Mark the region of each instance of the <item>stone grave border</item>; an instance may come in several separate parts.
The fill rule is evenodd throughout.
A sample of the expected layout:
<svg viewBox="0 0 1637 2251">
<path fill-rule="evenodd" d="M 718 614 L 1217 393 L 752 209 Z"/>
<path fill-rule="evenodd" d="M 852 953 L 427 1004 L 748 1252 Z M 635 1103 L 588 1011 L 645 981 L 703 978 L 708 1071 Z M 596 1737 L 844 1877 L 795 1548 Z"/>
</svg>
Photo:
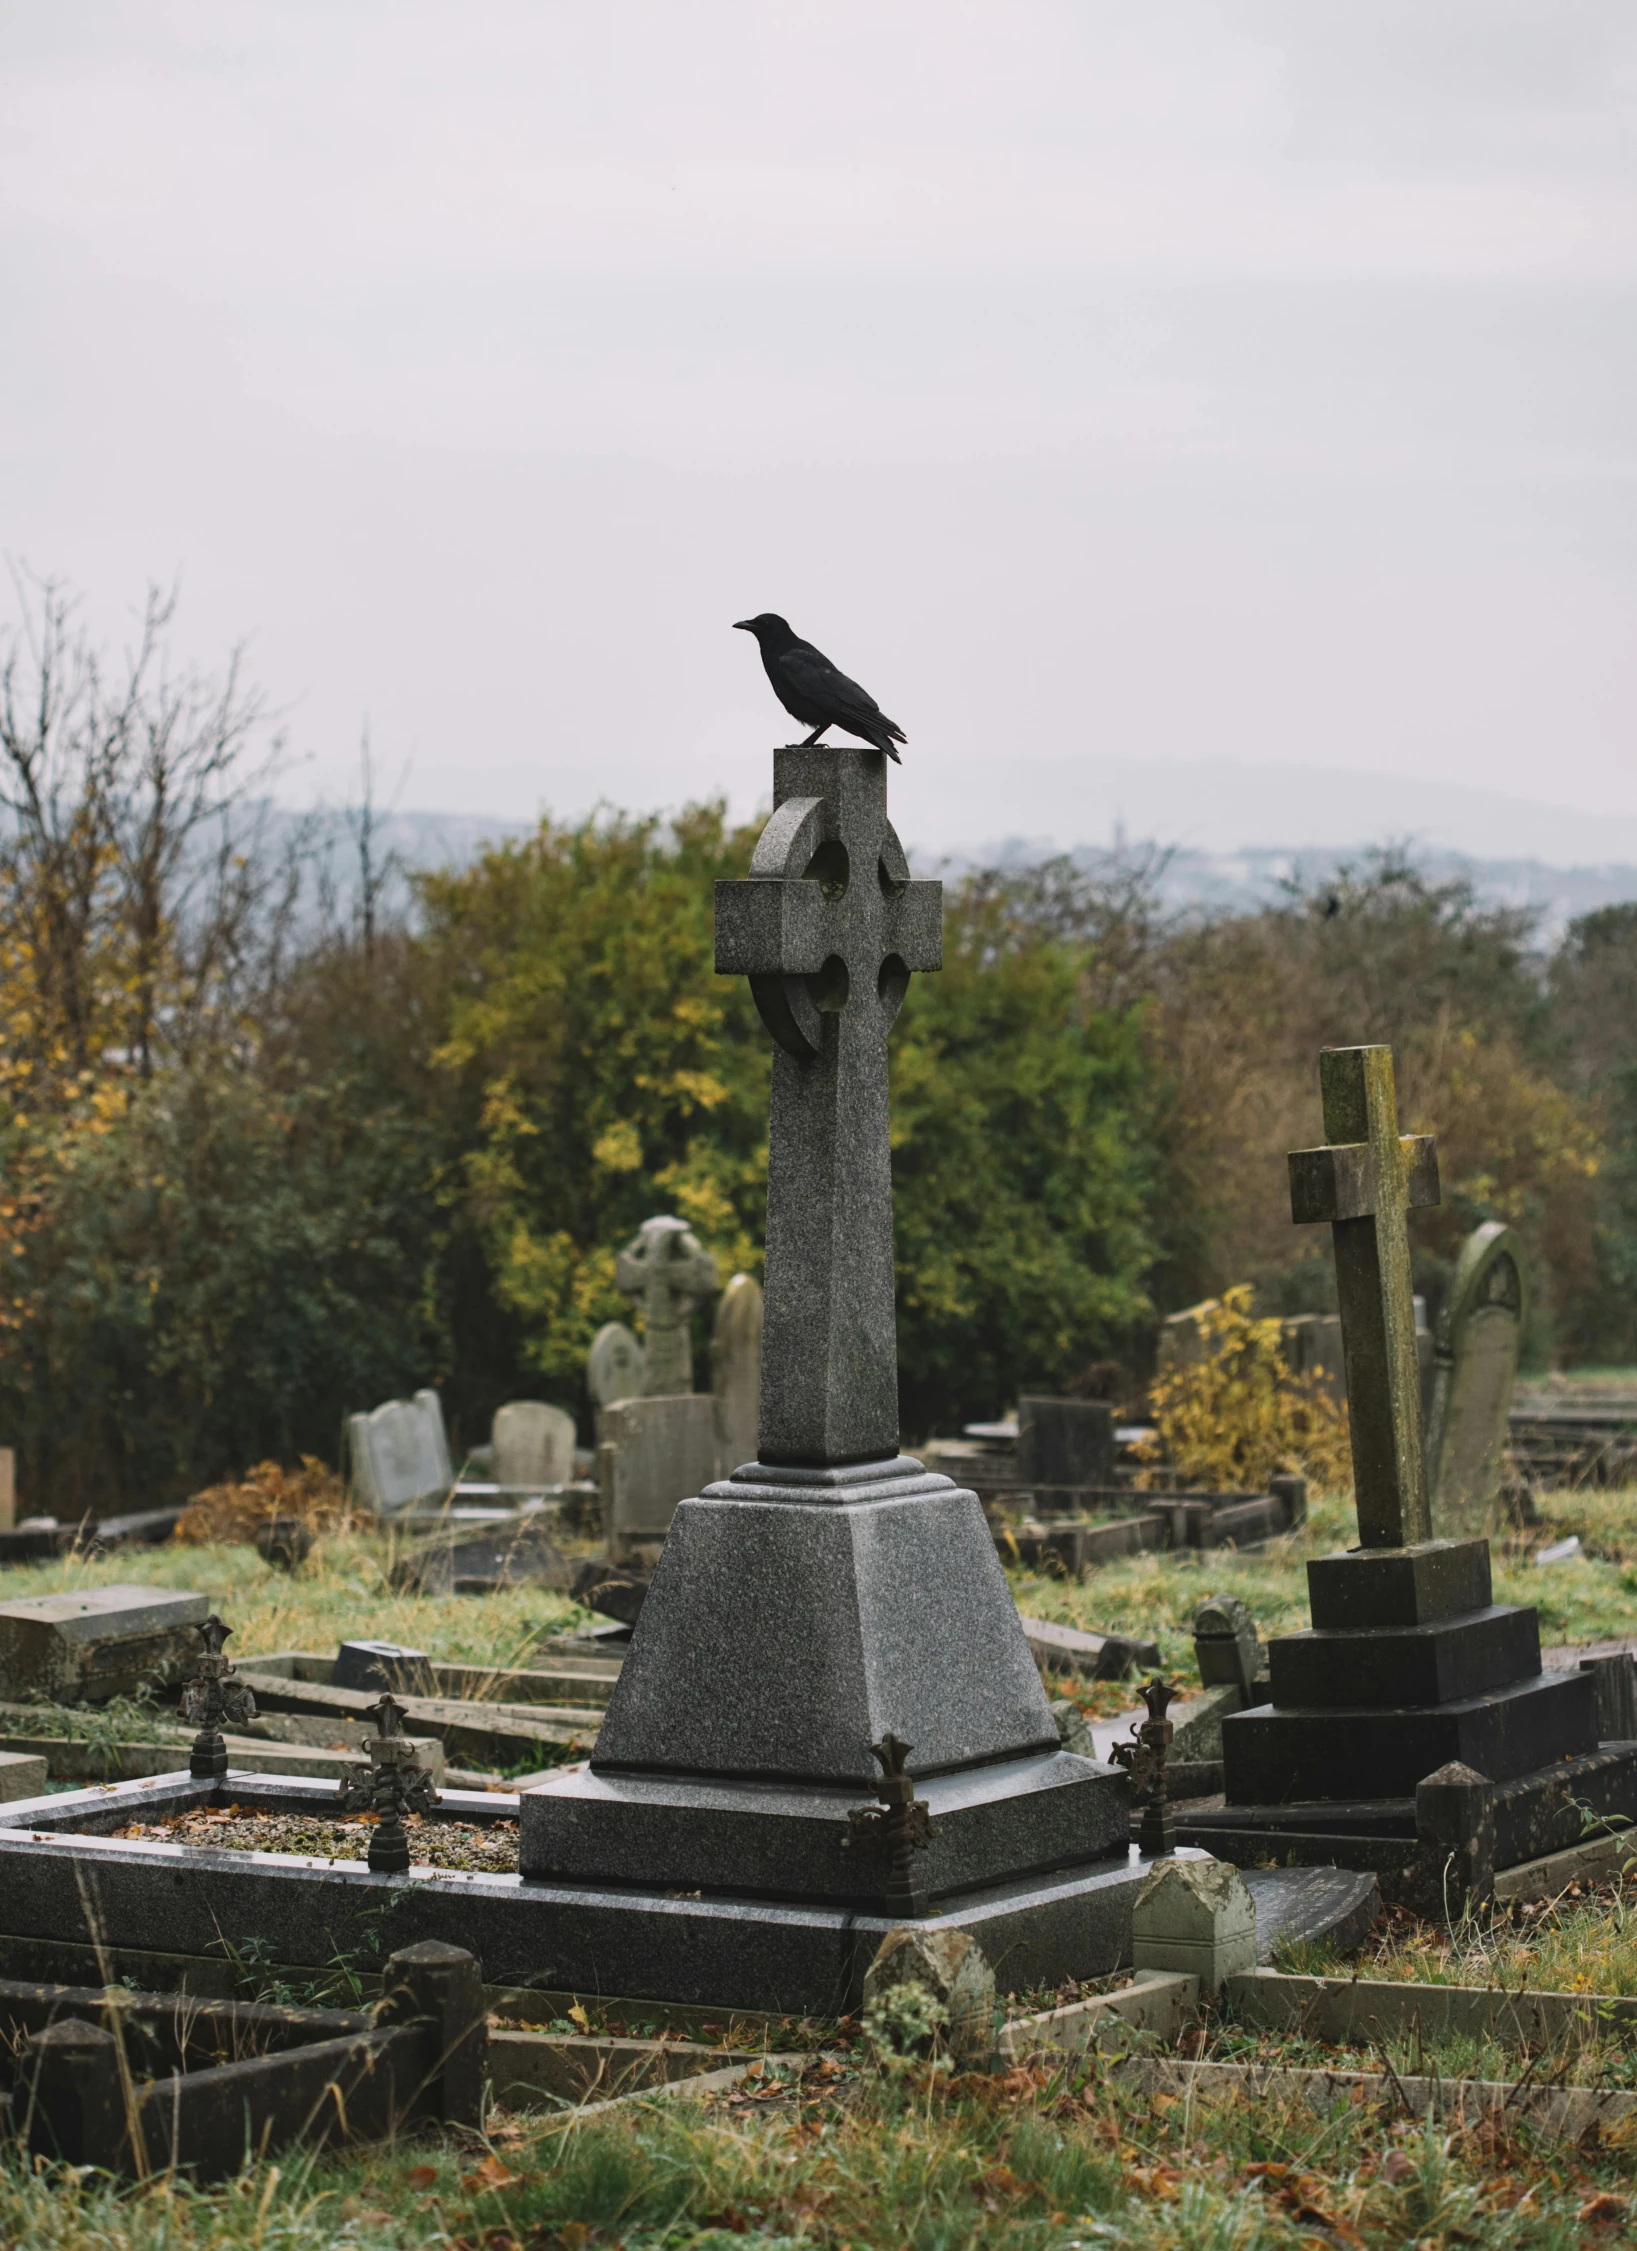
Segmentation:
<svg viewBox="0 0 1637 2251">
<path fill-rule="evenodd" d="M 472 1947 L 493 1983 L 598 1991 L 616 1932 L 625 1992 L 733 2013 L 773 2006 L 788 1992 L 790 2015 L 814 2015 L 813 1993 L 829 1996 L 832 2015 L 856 2005 L 866 1967 L 897 1916 L 838 1905 L 781 1904 L 776 1921 L 756 1899 L 629 1889 L 455 1870 L 414 1869 L 408 1878 L 373 1873 L 362 1863 L 114 1838 L 106 1833 L 130 1821 L 214 1803 L 333 1815 L 343 1785 L 230 1770 L 219 1782 L 181 1773 L 0 1805 L 0 1939 L 14 1959 L 71 1960 L 65 1949 L 96 1945 L 123 1953 L 208 1958 L 239 1933 L 258 1933 L 291 1968 L 315 1972 L 380 1942 L 384 1913 L 400 1943 L 436 1938 Z M 1104 1864 L 963 1895 L 926 1926 L 968 1929 L 1019 1987 L 1055 1980 L 1061 1926 L 1071 1916 L 1090 1977 L 1117 1969 L 1129 1899 L 1146 1866 L 1131 1849 Z M 519 1817 L 516 1793 L 440 1791 L 440 1813 L 482 1823 Z"/>
<path fill-rule="evenodd" d="M 405 2127 L 433 2120 L 475 2126 L 481 2121 L 487 2042 L 485 2006 L 477 1961 L 461 1948 L 425 1942 L 393 1954 L 386 1966 L 382 2001 L 370 2012 L 299 2008 L 0 1980 L 0 2032 L 19 2043 L 8 2105 L 9 2125 L 31 2154 L 140 2178 L 181 2167 L 206 2180 L 236 2174 L 248 2148 L 259 2156 L 297 2140 L 311 2145 L 386 2138 Z M 261 2053 L 191 2068 L 190 2051 L 259 2042 Z M 132 2049 L 154 2051 L 168 2070 L 143 2077 Z"/>
</svg>

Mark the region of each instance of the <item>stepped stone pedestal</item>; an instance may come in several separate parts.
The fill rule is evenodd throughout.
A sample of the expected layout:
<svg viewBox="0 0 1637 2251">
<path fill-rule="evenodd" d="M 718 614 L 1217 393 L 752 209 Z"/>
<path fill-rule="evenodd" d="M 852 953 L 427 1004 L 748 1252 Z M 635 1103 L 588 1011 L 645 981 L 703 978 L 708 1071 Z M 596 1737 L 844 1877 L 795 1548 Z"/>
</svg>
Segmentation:
<svg viewBox="0 0 1637 2251">
<path fill-rule="evenodd" d="M 775 808 L 745 881 L 717 886 L 717 968 L 747 975 L 774 1048 L 759 1459 L 678 1505 L 590 1764 L 559 1773 L 522 1798 L 523 1880 L 577 1899 L 603 1991 L 664 1997 L 716 1992 L 742 2005 L 819 2012 L 857 2005 L 868 1935 L 907 1918 L 978 1935 L 1003 1986 L 1101 1974 L 1129 1959 L 1131 1902 L 1147 1868 L 1129 1849 L 1128 1781 L 1121 1771 L 1063 1749 L 976 1495 L 899 1454 L 886 1041 L 912 972 L 940 965 L 941 886 L 912 880 L 886 813 L 885 760 L 874 751 L 817 744 L 776 753 Z M 655 1913 L 676 1899 L 716 1902 L 726 1911 L 655 1974 Z M 816 1918 L 849 1937 L 823 1951 L 808 1942 Z"/>
<path fill-rule="evenodd" d="M 1488 1540 L 1431 1538 L 1414 1366 L 1405 1215 L 1412 1204 L 1437 1200 L 1436 1163 L 1430 1140 L 1398 1136 L 1389 1050 L 1325 1051 L 1325 1123 L 1339 1145 L 1291 1157 L 1295 1216 L 1330 1219 L 1336 1236 L 1361 1547 L 1308 1563 L 1312 1629 L 1269 1643 L 1270 1702 L 1223 1719 L 1224 1802 L 1180 1817 L 1177 1835 L 1226 1857 L 1338 1861 L 1379 1872 L 1383 1890 L 1433 1910 L 1453 1910 L 1486 1891 L 1494 1872 L 1579 1841 L 1587 1807 L 1596 1815 L 1637 1819 L 1637 1742 L 1599 1741 L 1597 1682 L 1590 1672 L 1543 1673 L 1536 1611 L 1493 1603 Z"/>
</svg>

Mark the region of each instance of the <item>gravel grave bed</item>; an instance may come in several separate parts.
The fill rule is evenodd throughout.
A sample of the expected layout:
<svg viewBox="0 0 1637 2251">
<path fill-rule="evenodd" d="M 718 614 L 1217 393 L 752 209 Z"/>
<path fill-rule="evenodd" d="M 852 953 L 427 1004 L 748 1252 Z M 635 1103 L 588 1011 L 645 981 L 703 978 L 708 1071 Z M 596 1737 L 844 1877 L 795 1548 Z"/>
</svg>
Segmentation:
<svg viewBox="0 0 1637 2251">
<path fill-rule="evenodd" d="M 376 1817 L 369 1815 L 340 1820 L 296 1813 L 260 1812 L 234 1806 L 224 1810 L 194 1810 L 153 1822 L 127 1824 L 111 1834 L 121 1838 L 229 1850 L 288 1853 L 341 1861 L 365 1861 Z M 404 1818 L 414 1864 L 491 1873 L 515 1873 L 519 1864 L 518 1824 L 513 1820 L 482 1825 L 410 1815 Z"/>
</svg>

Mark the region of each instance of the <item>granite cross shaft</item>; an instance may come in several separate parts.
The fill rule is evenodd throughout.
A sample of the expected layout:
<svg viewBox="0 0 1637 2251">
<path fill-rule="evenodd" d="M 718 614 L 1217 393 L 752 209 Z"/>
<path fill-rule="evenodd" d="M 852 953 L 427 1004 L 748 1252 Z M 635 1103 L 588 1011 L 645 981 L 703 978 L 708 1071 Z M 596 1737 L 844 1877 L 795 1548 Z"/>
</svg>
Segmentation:
<svg viewBox="0 0 1637 2251">
<path fill-rule="evenodd" d="M 1440 1201 L 1434 1138 L 1400 1135 L 1391 1048 L 1383 1045 L 1323 1050 L 1319 1059 L 1324 1126 L 1329 1146 L 1290 1153 L 1289 1166 L 1293 1221 L 1331 1223 L 1335 1254 L 1360 1542 L 1365 1549 L 1403 1548 L 1432 1537 L 1422 1435 L 1407 1213 Z"/>
<path fill-rule="evenodd" d="M 888 1036 L 913 972 L 941 967 L 941 883 L 913 880 L 887 813 L 885 761 L 879 753 L 822 744 L 775 752 L 775 810 L 756 847 L 748 879 L 717 883 L 716 968 L 748 975 L 759 1012 L 775 1041 L 770 1119 L 760 1460 L 766 1464 L 830 1466 L 897 1456 L 898 1412 L 888 1096 Z"/>
</svg>

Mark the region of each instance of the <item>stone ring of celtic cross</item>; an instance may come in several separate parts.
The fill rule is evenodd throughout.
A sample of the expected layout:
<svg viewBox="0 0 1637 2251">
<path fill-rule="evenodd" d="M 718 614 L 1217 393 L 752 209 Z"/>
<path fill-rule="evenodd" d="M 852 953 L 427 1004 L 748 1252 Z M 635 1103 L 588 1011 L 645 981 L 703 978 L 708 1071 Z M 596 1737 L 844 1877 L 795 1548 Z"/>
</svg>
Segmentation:
<svg viewBox="0 0 1637 2251">
<path fill-rule="evenodd" d="M 751 971 L 759 1011 L 779 1042 L 799 1057 L 816 1056 L 823 1047 L 823 1018 L 846 1009 L 866 977 L 873 986 L 886 1030 L 906 998 L 912 963 L 906 959 L 899 925 L 906 913 L 911 886 L 907 860 L 892 824 L 882 821 L 876 837 L 856 840 L 875 843 L 874 881 L 856 871 L 845 841 L 835 833 L 836 811 L 825 798 L 791 797 L 776 809 L 759 839 L 750 870 L 751 883 L 792 887 L 781 898 L 774 952 L 787 965 L 781 973 Z"/>
</svg>

